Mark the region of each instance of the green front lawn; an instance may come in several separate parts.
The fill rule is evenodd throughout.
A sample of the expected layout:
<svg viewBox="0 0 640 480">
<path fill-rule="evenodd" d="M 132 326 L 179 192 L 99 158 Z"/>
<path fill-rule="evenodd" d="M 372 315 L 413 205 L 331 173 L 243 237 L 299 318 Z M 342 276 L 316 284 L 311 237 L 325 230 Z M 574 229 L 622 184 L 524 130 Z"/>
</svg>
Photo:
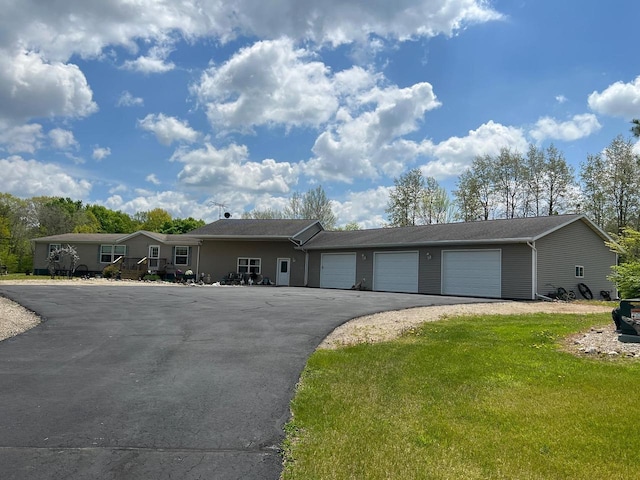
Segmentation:
<svg viewBox="0 0 640 480">
<path fill-rule="evenodd" d="M 628 359 L 578 358 L 559 349 L 558 341 L 568 334 L 611 322 L 610 315 L 541 315 L 455 318 L 427 324 L 396 341 L 375 345 L 362 345 L 335 351 L 319 351 L 311 356 L 292 404 L 293 419 L 286 427 L 284 479 L 579 479 L 592 478 L 621 479 L 638 478 L 640 466 L 640 426 L 636 418 L 640 396 L 640 362 Z"/>
</svg>

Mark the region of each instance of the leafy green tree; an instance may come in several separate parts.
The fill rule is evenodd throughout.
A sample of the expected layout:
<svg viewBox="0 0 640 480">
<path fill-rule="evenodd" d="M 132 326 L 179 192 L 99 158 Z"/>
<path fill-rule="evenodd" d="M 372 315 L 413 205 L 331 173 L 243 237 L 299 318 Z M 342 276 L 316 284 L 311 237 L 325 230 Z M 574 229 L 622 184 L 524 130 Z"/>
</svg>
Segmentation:
<svg viewBox="0 0 640 480">
<path fill-rule="evenodd" d="M 635 119 L 635 118 L 631 120 L 632 126 L 631 131 L 634 137 L 640 137 L 640 119 Z"/>
<path fill-rule="evenodd" d="M 171 214 L 165 210 L 160 208 L 156 208 L 149 211 L 141 212 L 137 213 L 134 217 L 140 224 L 140 229 L 152 232 L 160 232 L 166 222 L 171 222 L 172 218 Z"/>
<path fill-rule="evenodd" d="M 615 283 L 622 298 L 638 298 L 640 295 L 640 232 L 628 227 L 622 227 L 620 234 L 612 234 L 614 241 L 606 244 L 619 255 L 619 261 L 618 265 L 612 267 L 612 274 L 608 277 L 610 281 Z"/>
<path fill-rule="evenodd" d="M 184 234 L 201 227 L 205 225 L 205 222 L 202 220 L 197 220 L 191 217 L 184 219 L 174 219 L 170 221 L 164 223 L 162 227 L 160 228 L 159 233 L 170 234 Z"/>
<path fill-rule="evenodd" d="M 2 261 L 7 265 L 10 272 L 24 272 L 32 269 L 33 252 L 30 240 L 37 235 L 37 220 L 35 214 L 35 210 L 31 201 L 22 199 L 9 194 L 0 193 L 0 216 L 5 227 L 0 242 L 4 250 Z"/>
<path fill-rule="evenodd" d="M 118 211 L 114 211 L 100 205 L 90 205 L 87 208 L 96 218 L 100 226 L 100 233 L 134 233 L 138 228 L 139 224 L 128 214 Z"/>
</svg>

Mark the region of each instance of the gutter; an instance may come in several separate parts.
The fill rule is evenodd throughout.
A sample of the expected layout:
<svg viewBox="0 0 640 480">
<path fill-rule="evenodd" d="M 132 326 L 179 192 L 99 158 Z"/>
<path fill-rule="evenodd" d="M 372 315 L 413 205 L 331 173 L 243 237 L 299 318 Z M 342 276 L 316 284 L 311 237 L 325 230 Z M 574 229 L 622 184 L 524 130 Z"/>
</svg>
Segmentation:
<svg viewBox="0 0 640 480">
<path fill-rule="evenodd" d="M 466 240 L 460 240 L 454 241 L 448 240 L 424 242 L 410 242 L 404 243 L 400 242 L 371 244 L 365 243 L 360 244 L 356 242 L 350 244 L 336 245 L 313 245 L 307 248 L 310 250 L 330 250 L 349 249 L 374 248 L 413 248 L 424 247 L 459 246 L 488 245 L 513 244 L 516 243 L 525 243 L 529 244 L 531 242 L 526 238 L 510 238 L 508 239 Z"/>
</svg>

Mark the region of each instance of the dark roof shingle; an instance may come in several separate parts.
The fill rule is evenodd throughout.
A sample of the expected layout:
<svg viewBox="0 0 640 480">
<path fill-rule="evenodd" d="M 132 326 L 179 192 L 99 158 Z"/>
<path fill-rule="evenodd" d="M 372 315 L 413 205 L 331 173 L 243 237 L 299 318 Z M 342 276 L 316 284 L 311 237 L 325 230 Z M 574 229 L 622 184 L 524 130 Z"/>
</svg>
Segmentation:
<svg viewBox="0 0 640 480">
<path fill-rule="evenodd" d="M 251 237 L 290 238 L 309 227 L 319 222 L 315 220 L 302 219 L 221 219 L 187 233 L 191 236 L 202 237 Z"/>
<path fill-rule="evenodd" d="M 385 228 L 351 231 L 325 231 L 318 234 L 305 245 L 305 249 L 314 250 L 319 249 L 367 247 L 400 246 L 435 245 L 443 243 L 450 244 L 485 243 L 525 242 L 534 240 L 551 232 L 560 227 L 581 219 L 601 235 L 604 234 L 582 215 L 556 215 L 556 216 L 522 218 L 504 220 L 495 220 L 392 228 Z"/>
</svg>

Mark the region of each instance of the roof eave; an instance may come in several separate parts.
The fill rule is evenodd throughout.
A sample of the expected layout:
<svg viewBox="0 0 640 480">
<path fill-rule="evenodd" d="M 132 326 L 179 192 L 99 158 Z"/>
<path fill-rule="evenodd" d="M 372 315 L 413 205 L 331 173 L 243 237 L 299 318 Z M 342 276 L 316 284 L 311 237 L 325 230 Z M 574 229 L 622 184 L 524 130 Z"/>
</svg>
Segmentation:
<svg viewBox="0 0 640 480">
<path fill-rule="evenodd" d="M 281 241 L 289 241 L 290 236 L 282 236 L 260 235 L 193 235 L 193 238 L 196 238 L 200 240 L 255 240 L 268 241 L 272 240 Z"/>
<path fill-rule="evenodd" d="M 498 244 L 526 243 L 532 241 L 531 237 L 525 238 L 496 239 L 476 240 L 448 240 L 420 242 L 390 243 L 360 244 L 356 243 L 339 245 L 323 246 L 305 246 L 305 250 L 351 249 L 378 248 L 391 248 L 424 247 L 447 246 L 460 246 Z"/>
</svg>

